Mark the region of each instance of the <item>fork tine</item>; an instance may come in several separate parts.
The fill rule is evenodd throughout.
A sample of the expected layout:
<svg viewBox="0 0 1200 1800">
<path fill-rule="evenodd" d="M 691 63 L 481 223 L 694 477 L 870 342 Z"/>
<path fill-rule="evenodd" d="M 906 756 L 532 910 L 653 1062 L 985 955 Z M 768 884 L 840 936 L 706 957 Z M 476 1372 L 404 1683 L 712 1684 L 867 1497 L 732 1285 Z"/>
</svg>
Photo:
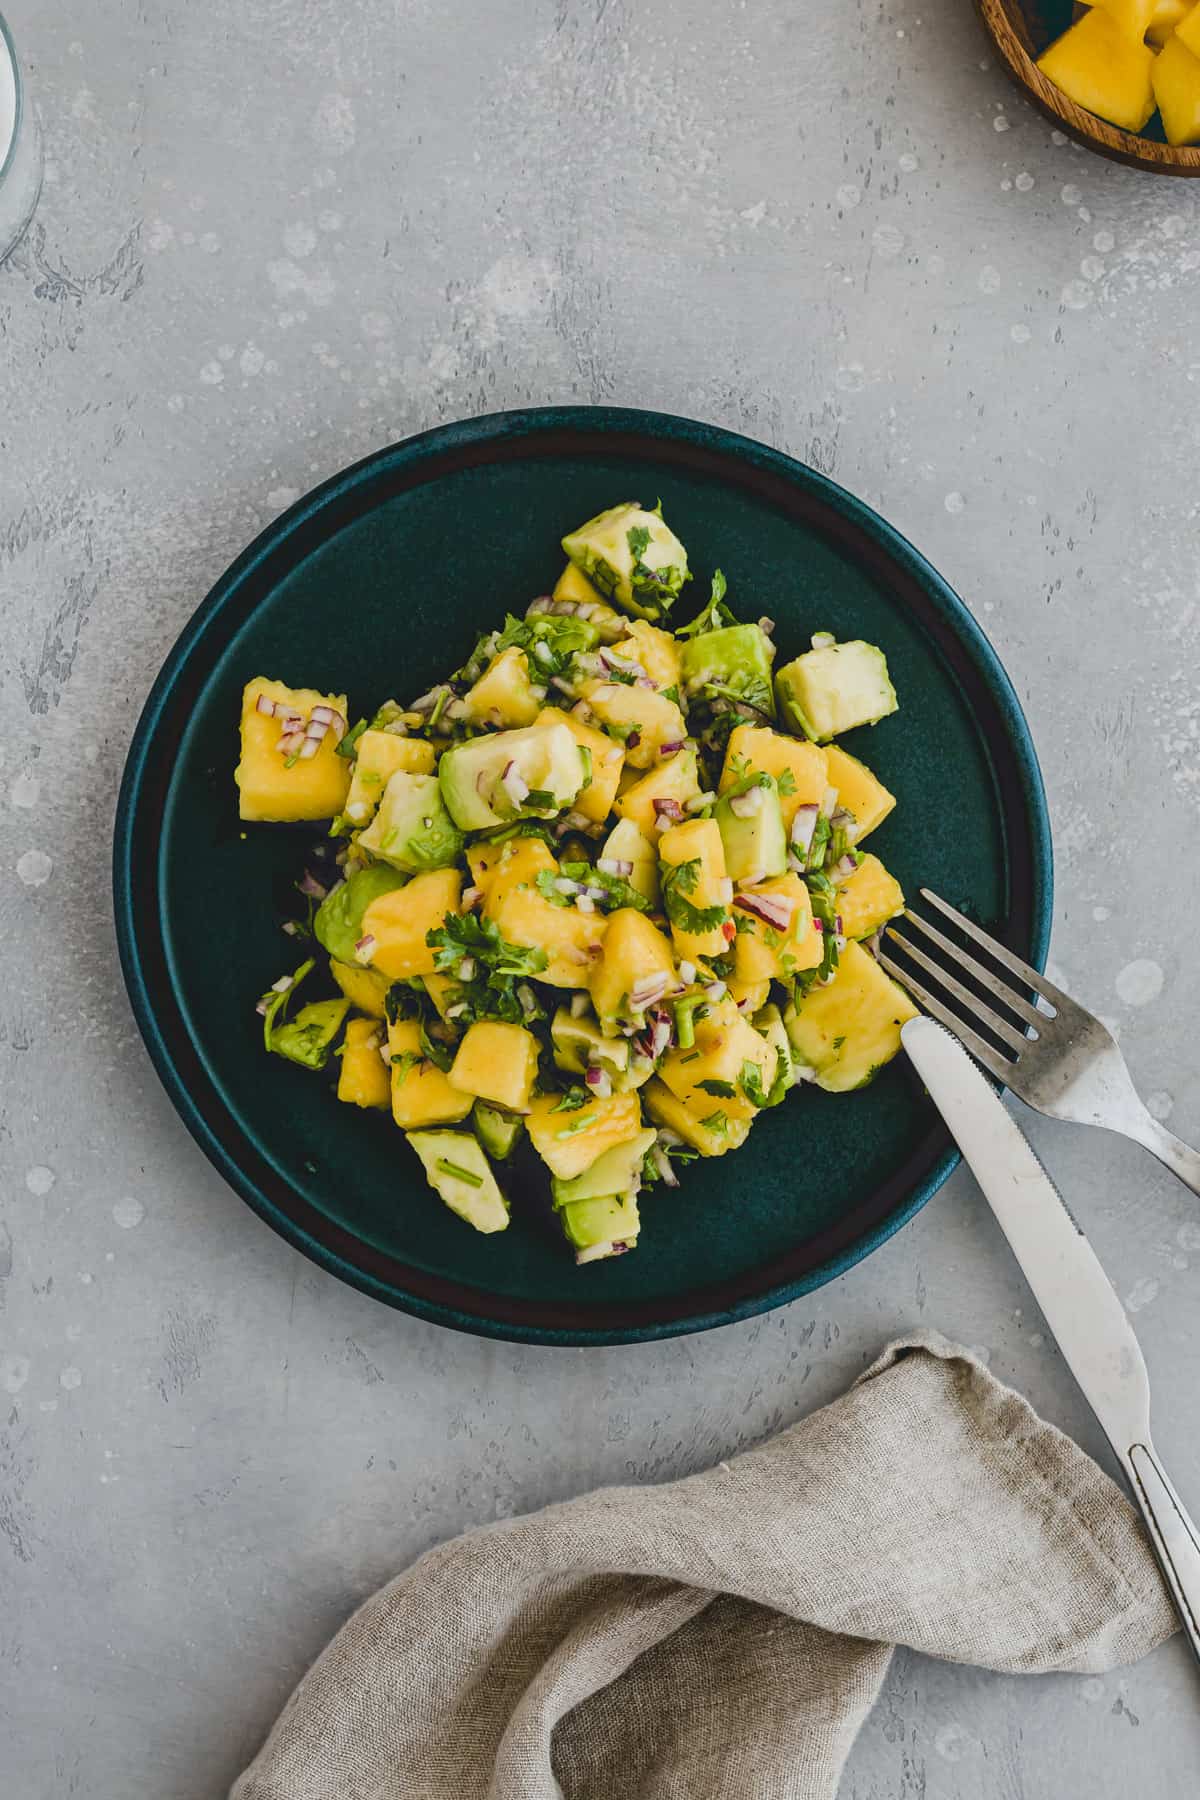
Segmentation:
<svg viewBox="0 0 1200 1800">
<path fill-rule="evenodd" d="M 1022 1032 L 991 1009 L 944 968 L 899 934 L 893 926 L 889 926 L 886 936 L 902 949 L 912 961 L 962 1004 L 968 1016 L 999 1038 L 1019 1054 L 1030 1042 Z"/>
<path fill-rule="evenodd" d="M 881 966 L 912 994 L 932 1017 L 945 1027 L 967 1047 L 979 1062 L 1002 1083 L 1007 1083 L 1014 1065 L 985 1041 L 910 975 L 902 969 L 881 949 L 877 956 Z"/>
<path fill-rule="evenodd" d="M 968 935 L 996 960 L 1015 974 L 1030 987 L 1060 1009 L 1074 1008 L 1077 1003 L 1040 973 L 929 889 L 921 888 L 921 896 Z"/>
<path fill-rule="evenodd" d="M 908 922 L 945 952 L 952 961 L 962 968 L 1020 1018 L 1032 1025 L 1046 1027 L 1047 1015 L 1040 1013 L 1017 993 L 1008 983 L 981 964 L 959 945 L 953 942 L 910 908 L 906 908 L 904 915 Z M 972 997 L 975 1007 L 981 1004 L 978 998 Z"/>
</svg>

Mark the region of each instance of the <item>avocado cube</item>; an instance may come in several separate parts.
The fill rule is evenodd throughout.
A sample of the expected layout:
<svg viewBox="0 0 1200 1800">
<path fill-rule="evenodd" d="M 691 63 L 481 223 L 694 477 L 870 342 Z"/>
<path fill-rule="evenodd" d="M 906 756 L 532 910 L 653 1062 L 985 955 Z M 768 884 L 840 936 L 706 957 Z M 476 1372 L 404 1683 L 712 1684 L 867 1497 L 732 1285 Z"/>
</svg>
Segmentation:
<svg viewBox="0 0 1200 1800">
<path fill-rule="evenodd" d="M 491 1234 L 506 1229 L 509 1222 L 508 1202 L 498 1185 L 482 1148 L 472 1133 L 467 1132 L 418 1130 L 406 1132 L 408 1142 L 419 1156 L 430 1184 L 449 1208 L 479 1232 Z"/>
<path fill-rule="evenodd" d="M 918 1013 L 915 1005 L 860 944 L 850 941 L 842 952 L 834 980 L 826 986 L 815 986 L 789 1006 L 783 1018 L 798 1067 L 815 1070 L 818 1085 L 830 1092 L 844 1092 L 867 1085 L 879 1068 L 895 1057 L 901 1046 L 901 1026 Z"/>
<path fill-rule="evenodd" d="M 301 1008 L 294 1018 L 272 1028 L 269 1035 L 269 1046 L 271 1051 L 306 1068 L 318 1070 L 325 1066 L 332 1044 L 349 1010 L 349 1001 L 344 998 L 311 1003 Z"/>
<path fill-rule="evenodd" d="M 775 680 L 781 713 L 788 725 L 819 744 L 828 743 L 832 738 L 858 726 L 871 725 L 897 710 L 898 702 L 882 649 L 860 640 L 825 645 L 803 653 L 778 671 Z"/>
<path fill-rule="evenodd" d="M 571 1179 L 552 1178 L 551 1184 L 553 1204 L 557 1210 L 579 1202 L 614 1196 L 635 1196 L 641 1185 L 644 1158 L 653 1145 L 657 1134 L 653 1129 L 643 1129 L 634 1137 L 610 1149 L 593 1162 L 583 1173 Z"/>
<path fill-rule="evenodd" d="M 776 648 L 756 623 L 724 627 L 697 635 L 685 642 L 682 652 L 682 674 L 685 690 L 689 697 L 721 697 L 744 702 L 761 714 L 773 719 L 776 711 L 771 672 Z"/>
<path fill-rule="evenodd" d="M 627 502 L 602 512 L 562 539 L 563 550 L 599 592 L 621 610 L 654 622 L 667 613 L 690 575 L 686 549 L 657 512 L 646 511 L 637 502 Z"/>
<path fill-rule="evenodd" d="M 749 776 L 720 797 L 713 812 L 722 840 L 728 877 L 737 885 L 753 883 L 782 874 L 786 871 L 788 849 L 777 785 L 772 775 Z"/>
<path fill-rule="evenodd" d="M 494 1160 L 505 1161 L 512 1155 L 524 1127 L 522 1118 L 505 1112 L 481 1100 L 476 1100 L 472 1113 L 474 1129 L 487 1155 Z"/>
<path fill-rule="evenodd" d="M 480 736 L 445 750 L 438 769 L 443 798 L 453 820 L 463 832 L 488 830 L 508 824 L 520 817 L 552 817 L 573 803 L 585 780 L 585 760 L 569 728 L 556 722 Z M 524 787 L 526 798 L 515 799 Z"/>
<path fill-rule="evenodd" d="M 364 934 L 364 915 L 370 904 L 384 894 L 404 886 L 407 877 L 386 864 L 373 864 L 356 872 L 328 893 L 314 915 L 313 928 L 317 940 L 336 962 L 352 966 L 356 963 L 356 945 Z"/>
<path fill-rule="evenodd" d="M 633 1247 L 641 1230 L 637 1196 L 624 1197 L 610 1196 L 578 1201 L 561 1208 L 558 1215 L 566 1238 L 577 1250 L 576 1261 L 581 1263 L 602 1260 Z"/>
<path fill-rule="evenodd" d="M 401 871 L 412 873 L 453 866 L 461 851 L 463 838 L 444 804 L 439 779 L 434 775 L 416 775 L 400 770 L 389 778 L 375 818 L 358 839 L 360 848 Z"/>
</svg>

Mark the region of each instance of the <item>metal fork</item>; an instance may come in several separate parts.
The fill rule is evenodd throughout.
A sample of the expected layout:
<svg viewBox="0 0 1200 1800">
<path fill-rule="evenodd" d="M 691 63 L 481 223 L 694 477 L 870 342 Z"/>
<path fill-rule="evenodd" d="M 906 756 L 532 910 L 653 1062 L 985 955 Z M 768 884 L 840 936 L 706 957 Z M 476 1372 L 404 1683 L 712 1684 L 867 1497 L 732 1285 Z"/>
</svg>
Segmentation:
<svg viewBox="0 0 1200 1800">
<path fill-rule="evenodd" d="M 1034 1109 L 1060 1120 L 1098 1126 L 1123 1134 L 1146 1148 L 1200 1197 L 1200 1153 L 1175 1136 L 1153 1117 L 1136 1092 L 1118 1044 L 1103 1024 L 1049 980 L 929 889 L 920 889 L 921 897 L 1014 978 L 1007 980 L 908 907 L 903 915 L 908 924 L 941 953 L 949 969 L 889 925 L 886 936 L 953 1001 L 953 1006 L 933 992 L 880 946 L 879 962 L 938 1021 L 950 1030 L 988 1071 Z M 988 993 L 999 1004 L 993 1007 L 959 979 L 956 970 Z M 1040 999 L 1045 1010 L 1030 1003 L 1021 989 L 1029 989 Z"/>
</svg>

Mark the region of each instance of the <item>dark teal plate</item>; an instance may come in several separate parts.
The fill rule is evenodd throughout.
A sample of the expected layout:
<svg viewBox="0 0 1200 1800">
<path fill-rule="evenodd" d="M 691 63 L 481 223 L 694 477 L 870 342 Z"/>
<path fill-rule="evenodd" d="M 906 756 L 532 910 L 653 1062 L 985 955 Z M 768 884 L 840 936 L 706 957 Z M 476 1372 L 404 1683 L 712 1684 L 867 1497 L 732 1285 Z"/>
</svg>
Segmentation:
<svg viewBox="0 0 1200 1800">
<path fill-rule="evenodd" d="M 254 1000 L 296 957 L 279 923 L 312 830 L 238 824 L 233 779 L 241 685 L 255 673 L 350 694 L 352 718 L 391 694 L 411 698 L 464 658 L 479 631 L 554 583 L 560 534 L 618 499 L 661 500 L 697 571 L 680 612 L 697 611 L 718 563 L 742 616 L 773 615 L 782 657 L 798 654 L 815 628 L 879 642 L 886 650 L 902 710 L 848 742 L 898 795 L 899 806 L 870 842 L 910 891 L 925 883 L 983 920 L 1040 969 L 1047 951 L 1052 857 L 1043 789 L 1027 726 L 1002 666 L 962 603 L 928 564 L 873 511 L 813 471 L 760 444 L 684 419 L 631 411 L 571 408 L 509 413 L 442 428 L 381 452 L 319 488 L 266 530 L 217 585 L 188 624 L 153 688 L 133 739 L 119 801 L 114 852 L 115 914 L 126 985 L 151 1057 L 180 1115 L 216 1167 L 267 1222 L 314 1260 L 373 1295 L 427 1319 L 497 1337 L 565 1344 L 621 1343 L 695 1331 L 769 1310 L 857 1263 L 915 1213 L 946 1178 L 957 1160 L 944 1127 L 898 1060 L 866 1091 L 838 1098 L 807 1088 L 759 1121 L 741 1152 L 686 1168 L 680 1190 L 655 1189 L 643 1199 L 643 1236 L 634 1255 L 577 1270 L 532 1192 L 516 1188 L 512 1226 L 502 1238 L 477 1236 L 435 1200 L 389 1119 L 337 1104 L 323 1079 L 263 1054 Z"/>
</svg>

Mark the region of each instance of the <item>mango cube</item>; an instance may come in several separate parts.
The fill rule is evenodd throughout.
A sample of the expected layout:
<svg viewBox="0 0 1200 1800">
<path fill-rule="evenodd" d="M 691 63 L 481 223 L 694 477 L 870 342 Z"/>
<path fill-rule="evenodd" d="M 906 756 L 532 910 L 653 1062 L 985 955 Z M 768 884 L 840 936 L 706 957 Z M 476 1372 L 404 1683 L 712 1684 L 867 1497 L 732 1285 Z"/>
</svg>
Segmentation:
<svg viewBox="0 0 1200 1800">
<path fill-rule="evenodd" d="M 1045 51 L 1036 64 L 1045 76 L 1078 105 L 1121 128 L 1136 133 L 1144 128 L 1156 107 L 1152 81 L 1154 52 L 1123 28 L 1109 12 L 1095 6 Z"/>
<path fill-rule="evenodd" d="M 520 1024 L 481 1019 L 470 1026 L 462 1040 L 449 1073 L 452 1085 L 473 1096 L 513 1112 L 526 1112 L 530 1105 L 538 1068 L 538 1044 L 533 1034 Z"/>
<path fill-rule="evenodd" d="M 285 720 L 290 713 L 307 724 L 315 707 L 324 706 L 346 717 L 347 696 L 293 688 L 265 677 L 255 677 L 244 688 L 241 719 L 241 753 L 234 777 L 239 790 L 239 815 L 243 820 L 289 822 L 328 819 L 342 811 L 351 780 L 349 761 L 337 754 L 337 737 L 332 729 L 326 731 L 312 757 L 288 754 L 279 748 Z M 274 707 L 273 712 L 260 710 L 259 700 Z"/>
<path fill-rule="evenodd" d="M 539 1097 L 534 1101 L 527 1128 L 532 1146 L 554 1175 L 568 1181 L 580 1174 L 606 1151 L 637 1136 L 642 1128 L 639 1096 L 633 1093 L 591 1100 L 579 1108 L 562 1109 L 563 1095 L 550 1093 Z"/>
<path fill-rule="evenodd" d="M 564 712 L 555 707 L 545 707 L 537 715 L 536 723 L 565 725 L 581 748 L 587 749 L 591 757 L 591 776 L 572 803 L 572 810 L 591 822 L 603 823 L 611 812 L 625 761 L 624 749 L 605 733 L 585 724 L 572 712 Z"/>
<path fill-rule="evenodd" d="M 428 932 L 440 928 L 447 913 L 458 911 L 463 878 L 457 869 L 437 869 L 423 872 L 401 887 L 385 893 L 367 906 L 363 915 L 363 936 L 375 938 L 369 958 L 373 967 L 394 982 L 435 973 L 435 951 L 426 941 Z"/>
<path fill-rule="evenodd" d="M 391 775 L 399 771 L 420 775 L 430 775 L 434 769 L 433 747 L 426 740 L 408 737 L 382 730 L 367 729 L 358 739 L 351 783 L 343 813 L 344 820 L 354 829 L 367 825 L 375 813 Z"/>
<path fill-rule="evenodd" d="M 416 1019 L 400 1019 L 388 1026 L 392 1114 L 396 1124 L 406 1130 L 461 1121 L 472 1109 L 473 1097 L 452 1085 L 444 1072 L 424 1057 L 420 1043 L 420 1026 Z"/>
<path fill-rule="evenodd" d="M 1149 42 L 1161 48 L 1191 8 L 1194 0 L 1156 0 L 1149 26 L 1144 34 Z"/>
<path fill-rule="evenodd" d="M 1200 141 L 1200 58 L 1189 49 L 1178 32 L 1168 39 L 1156 61 L 1153 73 L 1153 87 L 1168 143 L 1178 146 Z"/>
<path fill-rule="evenodd" d="M 364 1108 L 386 1109 L 390 1103 L 391 1083 L 389 1066 L 384 1063 L 379 1051 L 385 1040 L 384 1028 L 376 1020 L 355 1018 L 347 1024 L 341 1056 L 337 1093 L 338 1100 Z"/>
</svg>

